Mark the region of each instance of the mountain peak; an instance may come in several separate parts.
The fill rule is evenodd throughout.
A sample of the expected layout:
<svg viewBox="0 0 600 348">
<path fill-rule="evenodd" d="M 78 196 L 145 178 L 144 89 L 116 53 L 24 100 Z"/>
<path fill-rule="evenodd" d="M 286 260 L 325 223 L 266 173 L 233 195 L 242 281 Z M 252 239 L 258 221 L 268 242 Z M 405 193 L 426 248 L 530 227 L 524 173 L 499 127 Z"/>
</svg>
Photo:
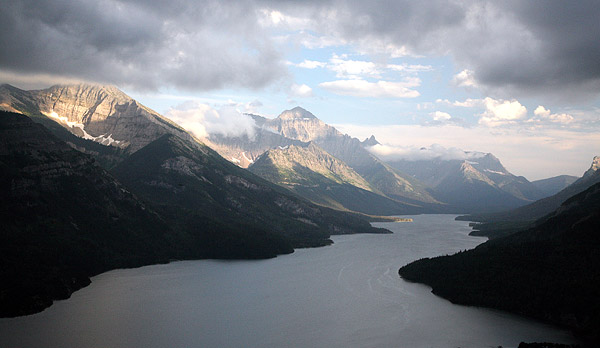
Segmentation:
<svg viewBox="0 0 600 348">
<path fill-rule="evenodd" d="M 278 118 L 283 120 L 294 119 L 302 119 L 306 120 L 317 119 L 317 117 L 313 115 L 313 114 L 306 110 L 301 107 L 297 106 L 290 110 L 286 110 L 281 113 L 278 117 Z"/>
<path fill-rule="evenodd" d="M 380 144 L 372 134 L 371 137 L 367 138 L 363 141 L 360 143 L 364 146 L 362 147 L 368 147 Z"/>
<path fill-rule="evenodd" d="M 592 163 L 589 169 L 584 173 L 583 178 L 587 178 L 591 176 L 600 174 L 600 156 L 594 156 Z"/>
<path fill-rule="evenodd" d="M 600 156 L 595 156 L 593 159 L 593 161 L 591 167 L 592 170 L 597 171 L 600 169 Z"/>
<path fill-rule="evenodd" d="M 60 84 L 52 86 L 45 91 L 52 93 L 57 93 L 60 95 L 85 96 L 97 96 L 101 98 L 101 96 L 110 96 L 120 103 L 131 102 L 134 100 L 115 86 L 113 85 L 106 85 L 90 83 L 79 83 L 77 84 Z"/>
</svg>

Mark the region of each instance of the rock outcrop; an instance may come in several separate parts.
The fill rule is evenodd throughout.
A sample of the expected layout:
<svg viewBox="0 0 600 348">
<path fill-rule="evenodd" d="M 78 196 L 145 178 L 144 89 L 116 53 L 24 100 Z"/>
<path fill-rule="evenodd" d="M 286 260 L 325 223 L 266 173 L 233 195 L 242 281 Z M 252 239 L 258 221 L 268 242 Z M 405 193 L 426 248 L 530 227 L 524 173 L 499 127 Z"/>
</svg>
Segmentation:
<svg viewBox="0 0 600 348">
<path fill-rule="evenodd" d="M 44 90 L 24 91 L 4 84 L 0 89 L 0 103 L 5 109 L 17 111 L 29 115 L 40 113 L 57 122 L 77 136 L 95 141 L 102 144 L 123 148 L 133 153 L 164 134 L 173 134 L 186 139 L 191 139 L 190 135 L 177 125 L 154 111 L 142 105 L 113 86 L 108 86 L 85 84 L 77 85 L 56 85 Z"/>
<path fill-rule="evenodd" d="M 418 206 L 403 204 L 386 197 L 382 194 L 351 168 L 342 161 L 332 156 L 312 142 L 305 146 L 293 146 L 268 150 L 253 164 L 248 169 L 254 173 L 272 182 L 285 187 L 295 192 L 299 195 L 315 203 L 340 210 L 347 210 L 376 215 L 388 215 L 423 212 Z"/>
</svg>

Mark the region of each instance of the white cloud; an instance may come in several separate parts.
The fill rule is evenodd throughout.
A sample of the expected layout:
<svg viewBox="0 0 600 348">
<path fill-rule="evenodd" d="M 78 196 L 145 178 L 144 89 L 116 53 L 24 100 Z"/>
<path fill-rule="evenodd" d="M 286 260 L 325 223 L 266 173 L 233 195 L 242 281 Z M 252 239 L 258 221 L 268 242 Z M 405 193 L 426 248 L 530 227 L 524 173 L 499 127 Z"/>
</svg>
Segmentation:
<svg viewBox="0 0 600 348">
<path fill-rule="evenodd" d="M 285 43 L 289 42 L 290 40 L 294 40 L 300 45 L 306 48 L 311 49 L 317 49 L 329 47 L 337 47 L 346 45 L 347 41 L 342 38 L 327 35 L 317 36 L 305 31 L 300 31 L 297 35 L 280 37 L 280 42 Z"/>
<path fill-rule="evenodd" d="M 326 66 L 328 64 L 324 62 L 323 62 L 308 60 L 304 60 L 304 61 L 296 65 L 297 67 L 309 69 L 321 68 Z"/>
<path fill-rule="evenodd" d="M 486 110 L 481 115 L 479 122 L 480 124 L 492 127 L 514 124 L 523 119 L 527 116 L 527 109 L 516 100 L 498 100 L 487 97 L 483 101 Z"/>
<path fill-rule="evenodd" d="M 206 104 L 195 102 L 187 102 L 175 108 L 172 108 L 164 115 L 189 131 L 195 136 L 199 138 L 206 138 L 213 134 L 221 134 L 227 136 L 236 137 L 246 135 L 251 138 L 254 138 L 256 125 L 252 118 L 239 112 L 234 106 L 224 106 L 217 110 Z"/>
<path fill-rule="evenodd" d="M 293 16 L 285 14 L 277 10 L 270 10 L 264 9 L 260 11 L 261 16 L 258 17 L 258 22 L 260 26 L 267 27 L 271 27 L 284 28 L 290 30 L 298 30 L 309 27 L 311 24 L 311 20 L 307 18 Z"/>
<path fill-rule="evenodd" d="M 462 102 L 456 101 L 452 103 L 453 106 L 471 108 L 481 106 L 483 105 L 483 100 L 479 99 L 475 99 L 467 98 L 466 100 Z"/>
<path fill-rule="evenodd" d="M 295 97 L 309 97 L 313 96 L 313 92 L 312 88 L 305 84 L 303 84 L 299 85 L 295 83 L 291 85 L 290 90 L 290 94 Z"/>
<path fill-rule="evenodd" d="M 368 148 L 369 151 L 385 161 L 404 160 L 413 161 L 439 159 L 444 160 L 470 160 L 483 157 L 486 153 L 478 152 L 467 152 L 455 147 L 447 148 L 438 144 L 434 144 L 428 147 L 404 146 L 398 146 L 377 144 Z"/>
<path fill-rule="evenodd" d="M 391 70 L 396 71 L 403 72 L 416 73 L 414 72 L 432 71 L 433 69 L 434 68 L 430 65 L 426 65 L 414 64 L 411 65 L 407 64 L 388 64 L 386 67 Z"/>
<path fill-rule="evenodd" d="M 550 110 L 546 109 L 546 108 L 540 105 L 535 109 L 534 114 L 534 115 L 544 117 L 546 117 L 550 116 Z"/>
<path fill-rule="evenodd" d="M 534 122 L 541 122 L 539 123 L 548 122 L 558 124 L 569 124 L 575 121 L 574 117 L 569 114 L 564 113 L 558 114 L 552 114 L 550 110 L 541 105 L 540 105 L 535 109 L 534 114 L 538 118 L 531 120 Z"/>
<path fill-rule="evenodd" d="M 453 83 L 458 86 L 461 87 L 478 87 L 473 71 L 466 69 L 456 74 L 453 78 Z"/>
<path fill-rule="evenodd" d="M 392 64 L 376 63 L 369 61 L 347 59 L 347 55 L 338 55 L 334 54 L 327 64 L 321 62 L 307 61 L 298 64 L 299 67 L 312 68 L 325 66 L 330 70 L 336 73 L 336 77 L 343 78 L 349 78 L 356 79 L 365 77 L 380 78 L 385 73 L 390 72 L 399 72 L 405 75 L 413 75 L 417 73 L 428 71 L 432 71 L 433 67 L 429 65 L 413 64 Z"/>
<path fill-rule="evenodd" d="M 343 78 L 358 78 L 363 76 L 370 77 L 380 77 L 381 73 L 377 67 L 375 63 L 366 61 L 348 60 L 344 59 L 339 56 L 335 55 L 329 60 L 330 64 L 327 65 L 328 68 L 336 73 L 336 77 Z"/>
<path fill-rule="evenodd" d="M 386 81 L 370 82 L 360 79 L 354 79 L 352 80 L 340 80 L 320 83 L 319 87 L 323 88 L 335 94 L 362 97 L 385 98 L 414 98 L 420 95 L 418 91 L 408 88 L 418 86 L 418 79 L 414 79 L 403 82 L 392 82 Z"/>
<path fill-rule="evenodd" d="M 435 122 L 436 121 L 446 121 L 451 119 L 452 117 L 451 115 L 445 112 L 440 111 L 436 111 L 429 114 Z"/>
<path fill-rule="evenodd" d="M 406 46 L 402 45 L 398 46 L 390 43 L 389 40 L 383 40 L 376 38 L 370 37 L 372 38 L 359 40 L 356 43 L 357 48 L 357 52 L 362 55 L 375 56 L 382 56 L 390 58 L 400 58 L 408 56 L 414 56 L 414 54 L 410 52 Z"/>
</svg>

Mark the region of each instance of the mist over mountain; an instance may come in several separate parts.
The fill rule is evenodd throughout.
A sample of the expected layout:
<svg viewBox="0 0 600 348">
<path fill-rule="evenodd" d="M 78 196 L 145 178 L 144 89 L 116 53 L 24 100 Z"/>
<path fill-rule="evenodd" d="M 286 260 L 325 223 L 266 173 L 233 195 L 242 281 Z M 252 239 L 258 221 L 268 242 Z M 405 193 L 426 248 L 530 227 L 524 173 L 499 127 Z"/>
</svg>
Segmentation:
<svg viewBox="0 0 600 348">
<path fill-rule="evenodd" d="M 462 152 L 457 149 L 448 150 L 435 145 L 432 149 L 424 148 L 418 150 L 422 154 L 411 152 L 406 154 L 408 159 L 398 159 L 400 154 L 395 154 L 397 159 L 388 161 L 389 165 L 409 175 L 422 182 L 430 188 L 433 196 L 439 200 L 450 204 L 464 211 L 497 211 L 517 207 L 536 200 L 544 196 L 543 192 L 525 178 L 516 176 L 509 172 L 494 155 L 474 152 Z"/>
<path fill-rule="evenodd" d="M 334 157 L 344 162 L 366 180 L 377 192 L 402 203 L 421 205 L 431 205 L 443 208 L 437 200 L 433 198 L 421 183 L 392 168 L 367 151 L 360 140 L 341 133 L 336 129 L 320 120 L 315 115 L 300 107 L 296 107 L 290 110 L 283 111 L 277 118 L 269 119 L 258 116 L 253 116 L 257 124 L 258 134 L 265 134 L 248 143 L 239 138 L 231 137 L 211 136 L 211 142 L 215 143 L 215 149 L 229 158 L 232 152 L 240 153 L 239 148 L 245 148 L 244 152 L 253 154 L 293 144 L 298 145 L 311 141 Z M 273 132 L 276 136 L 266 135 Z M 372 141 L 377 141 L 373 137 Z"/>
<path fill-rule="evenodd" d="M 243 168 L 247 168 L 259 158 L 262 154 L 271 149 L 283 148 L 291 145 L 304 146 L 308 143 L 302 141 L 286 137 L 265 126 L 266 118 L 256 115 L 249 115 L 255 121 L 254 136 L 252 137 L 245 135 L 234 137 L 230 137 L 219 133 L 211 134 L 206 143 L 226 159 Z"/>
</svg>

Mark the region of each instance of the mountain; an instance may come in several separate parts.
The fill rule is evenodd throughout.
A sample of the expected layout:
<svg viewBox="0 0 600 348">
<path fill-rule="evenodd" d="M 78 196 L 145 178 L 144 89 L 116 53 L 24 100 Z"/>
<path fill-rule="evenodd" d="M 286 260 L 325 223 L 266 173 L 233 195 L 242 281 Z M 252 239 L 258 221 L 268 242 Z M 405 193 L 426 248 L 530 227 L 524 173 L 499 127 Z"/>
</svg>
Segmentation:
<svg viewBox="0 0 600 348">
<path fill-rule="evenodd" d="M 572 329 L 597 345 L 600 339 L 600 235 L 597 230 L 600 225 L 600 182 L 569 198 L 553 212 L 536 223 L 535 227 L 501 238 L 491 240 L 471 250 L 453 255 L 419 260 L 400 268 L 399 273 L 404 279 L 429 284 L 434 293 L 455 303 L 501 309 L 555 323 Z"/>
<path fill-rule="evenodd" d="M 595 156 L 589 169 L 584 173 L 582 177 L 578 179 L 573 183 L 554 195 L 539 200 L 532 203 L 512 210 L 488 214 L 474 214 L 467 216 L 458 217 L 457 219 L 462 220 L 485 222 L 532 222 L 550 213 L 556 209 L 566 200 L 570 197 L 575 195 L 585 190 L 596 183 L 600 182 L 600 173 L 598 170 L 600 167 L 600 156 Z"/>
<path fill-rule="evenodd" d="M 173 134 L 185 139 L 191 139 L 190 135 L 177 125 L 154 111 L 142 105 L 115 87 L 89 84 L 80 84 L 76 85 L 58 85 L 42 90 L 24 91 L 9 85 L 0 85 L 0 107 L 5 110 L 20 112 L 33 117 L 43 115 L 58 123 L 77 136 L 106 145 L 115 146 L 126 150 L 130 153 L 138 150 L 164 134 Z"/>
<path fill-rule="evenodd" d="M 110 175 L 96 164 L 91 156 L 80 153 L 55 137 L 43 126 L 32 121 L 24 115 L 1 111 L 0 116 L 0 184 L 3 198 L 0 202 L 0 218 L 2 229 L 0 236 L 0 316 L 13 316 L 34 313 L 50 305 L 54 299 L 68 298 L 72 292 L 90 283 L 89 277 L 113 268 L 138 266 L 150 263 L 164 262 L 177 255 L 178 248 L 173 242 L 171 229 L 153 209 L 140 201 Z"/>
<path fill-rule="evenodd" d="M 267 151 L 253 164 L 249 167 L 250 171 L 274 183 L 285 187 L 295 192 L 299 195 L 317 204 L 340 210 L 347 210 L 377 215 L 391 215 L 405 213 L 414 213 L 422 211 L 419 207 L 403 204 L 383 196 L 351 168 L 341 161 L 326 152 L 313 143 L 303 146 L 292 145 Z"/>
<path fill-rule="evenodd" d="M 175 146 L 175 137 L 183 142 L 179 149 L 186 148 L 194 149 L 195 153 L 186 153 L 182 156 L 194 161 L 207 172 L 214 173 L 220 168 L 218 175 L 229 178 L 245 177 L 244 181 L 257 185 L 256 180 L 260 180 L 259 186 L 267 183 L 255 176 L 232 166 L 223 166 L 221 158 L 174 123 L 132 99 L 116 88 L 111 86 L 81 84 L 77 85 L 54 86 L 47 89 L 35 91 L 24 91 L 8 85 L 2 85 L 0 89 L 0 105 L 4 108 L 10 108 L 36 116 L 45 115 L 45 124 L 53 124 L 49 120 L 57 122 L 77 136 L 106 145 L 123 148 L 125 153 L 106 166 L 110 168 L 126 158 L 127 163 L 113 169 L 115 174 L 127 172 L 128 176 L 120 177 L 129 187 L 134 187 L 147 197 L 152 190 L 130 179 L 155 174 L 157 179 L 162 174 L 161 167 L 152 172 L 142 165 L 138 167 L 132 164 L 140 155 L 126 157 L 167 136 L 171 134 L 171 142 L 162 142 L 163 148 L 155 144 L 143 153 L 148 154 L 151 150 L 173 152 L 168 146 Z M 278 218 L 264 221 L 264 225 L 282 233 L 288 230 L 281 228 L 282 224 L 293 226 L 299 221 L 305 221 L 295 228 L 292 244 L 296 246 L 325 244 L 330 242 L 328 238 L 330 233 L 350 233 L 358 231 L 375 231 L 363 220 L 352 216 L 323 211 L 303 201 L 293 202 L 292 206 L 301 205 L 306 213 L 316 208 L 318 213 L 296 216 L 294 222 L 285 214 L 291 213 L 279 207 L 277 211 Z M 206 185 L 195 182 L 189 186 L 201 196 L 211 192 L 215 195 L 223 195 L 239 206 L 240 199 L 249 200 L 248 196 L 253 196 L 258 201 L 269 196 L 251 195 L 245 196 L 249 193 L 227 190 L 231 183 L 223 186 L 221 178 L 215 178 Z M 263 219 L 273 207 L 250 205 L 255 208 L 253 213 Z M 283 137 L 265 129 L 260 139 L 273 142 Z M 286 201 L 291 192 L 285 190 L 281 191 L 277 188 L 278 195 L 271 198 Z M 216 208 L 208 204 L 195 206 L 195 212 L 203 211 L 208 212 Z M 249 211 L 238 217 L 253 226 L 249 221 L 258 221 L 255 216 L 248 218 Z M 231 220 L 239 221 L 224 213 L 218 222 Z M 286 139 L 283 144 L 302 144 L 302 142 Z M 164 202 L 164 197 L 153 197 L 157 203 Z M 269 221 L 276 221 L 281 225 L 269 225 Z M 315 229 L 313 220 L 318 221 L 319 229 Z M 198 157 L 198 151 L 205 154 L 203 158 Z M 148 158 L 147 162 L 151 163 L 156 159 Z M 94 152 L 84 147 L 85 152 Z M 233 170 L 237 175 L 229 176 Z M 227 204 L 224 208 L 232 210 Z M 190 195 L 182 194 L 187 199 Z"/>
<path fill-rule="evenodd" d="M 429 187 L 433 196 L 440 201 L 446 202 L 460 210 L 470 212 L 489 212 L 510 209 L 529 203 L 543 197 L 543 193 L 525 178 L 516 176 L 509 172 L 494 155 L 481 153 L 465 152 L 465 157 L 470 159 L 446 159 L 438 158 L 423 160 L 396 160 L 386 162 L 391 166 L 407 174 L 420 181 Z"/>
<path fill-rule="evenodd" d="M 292 247 L 310 247 L 331 244 L 329 236 L 333 234 L 356 233 L 377 233 L 386 231 L 371 227 L 369 223 L 357 216 L 314 205 L 294 195 L 289 191 L 260 178 L 248 171 L 238 167 L 224 159 L 206 145 L 182 139 L 170 134 L 166 134 L 130 156 L 113 169 L 112 173 L 134 193 L 155 205 L 169 221 L 182 230 L 201 228 L 209 220 L 232 224 L 232 230 L 248 236 L 257 235 L 285 241 Z M 228 248 L 227 242 L 222 245 L 215 245 L 213 249 Z M 235 242 L 236 234 L 232 233 L 230 238 Z M 278 254 L 286 250 L 275 250 Z"/>
<path fill-rule="evenodd" d="M 267 121 L 265 125 L 285 136 L 303 141 L 313 141 L 331 155 L 343 161 L 352 168 L 375 188 L 390 198 L 406 203 L 438 203 L 425 189 L 419 182 L 388 166 L 366 150 L 358 139 L 342 134 L 333 127 L 326 124 L 304 109 L 298 107 L 282 112 L 277 118 Z"/>
<path fill-rule="evenodd" d="M 254 119 L 256 126 L 252 137 L 246 134 L 236 137 L 228 137 L 217 133 L 210 135 L 206 142 L 213 149 L 226 159 L 243 168 L 247 168 L 265 152 L 271 149 L 284 148 L 292 145 L 301 146 L 307 145 L 308 143 L 285 137 L 269 128 L 264 128 L 265 118 L 257 115 L 246 114 Z"/>
<path fill-rule="evenodd" d="M 554 177 L 538 180 L 530 182 L 539 189 L 546 197 L 551 196 L 559 192 L 576 181 L 579 177 L 567 175 L 562 175 Z"/>
<path fill-rule="evenodd" d="M 372 134 L 371 137 L 367 138 L 363 141 L 362 140 L 361 144 L 363 147 L 368 147 L 377 145 L 381 145 L 380 144 Z"/>
<path fill-rule="evenodd" d="M 299 140 L 304 142 L 315 141 L 321 139 L 333 138 L 342 136 L 342 134 L 333 127 L 326 124 L 311 113 L 300 107 L 296 107 L 292 109 L 283 111 L 277 118 L 266 121 L 265 125 L 283 136 L 287 138 Z"/>
<path fill-rule="evenodd" d="M 118 90 L 100 86 L 71 86 L 46 94 L 51 99 L 56 91 L 63 91 L 54 109 L 68 116 L 42 116 L 47 104 L 39 99 L 43 91 L 23 91 L 3 84 L 1 94 L 2 107 L 30 113 L 38 123 L 21 114 L 2 112 L 0 147 L 0 182 L 5 195 L 0 208 L 3 229 L 0 235 L 0 316 L 13 316 L 36 312 L 50 305 L 53 299 L 66 298 L 72 292 L 89 283 L 89 277 L 109 269 L 137 266 L 177 259 L 220 258 L 265 258 L 292 252 L 293 248 L 327 245 L 331 234 L 358 233 L 387 233 L 387 230 L 374 228 L 361 216 L 314 205 L 288 191 L 230 163 L 177 127 L 171 125 L 136 102 L 117 98 Z M 100 125 L 125 128 L 105 138 L 120 139 L 109 143 L 82 139 Z M 119 158 L 109 165 L 112 175 L 107 173 L 90 154 L 96 153 L 100 159 Z M 69 119 L 82 113 L 95 122 L 72 123 Z M 98 107 L 88 109 L 92 91 L 99 92 Z M 101 105 L 113 105 L 114 111 L 99 112 Z M 53 133 L 65 138 L 70 144 L 59 140 Z M 87 132 L 75 136 L 75 128 Z M 65 98 L 76 90 L 76 97 Z M 52 132 L 39 123 L 50 125 Z"/>
<path fill-rule="evenodd" d="M 280 146 L 293 145 L 301 145 L 308 142 L 313 142 L 332 156 L 344 162 L 367 181 L 373 189 L 394 200 L 404 203 L 440 207 L 439 202 L 433 198 L 419 182 L 388 166 L 366 150 L 358 139 L 343 134 L 333 127 L 328 125 L 306 110 L 300 107 L 296 107 L 292 109 L 284 111 L 276 119 L 269 119 L 258 116 L 253 117 L 258 128 L 265 132 L 277 134 L 283 138 L 302 143 L 287 143 L 283 145 L 281 139 L 277 145 L 264 142 L 260 138 L 256 139 L 252 145 L 245 145 L 246 153 L 250 153 L 254 149 L 264 149 L 263 152 Z M 226 148 L 236 148 L 244 142 L 232 137 L 220 137 L 216 148 L 221 154 L 226 153 Z"/>
</svg>

